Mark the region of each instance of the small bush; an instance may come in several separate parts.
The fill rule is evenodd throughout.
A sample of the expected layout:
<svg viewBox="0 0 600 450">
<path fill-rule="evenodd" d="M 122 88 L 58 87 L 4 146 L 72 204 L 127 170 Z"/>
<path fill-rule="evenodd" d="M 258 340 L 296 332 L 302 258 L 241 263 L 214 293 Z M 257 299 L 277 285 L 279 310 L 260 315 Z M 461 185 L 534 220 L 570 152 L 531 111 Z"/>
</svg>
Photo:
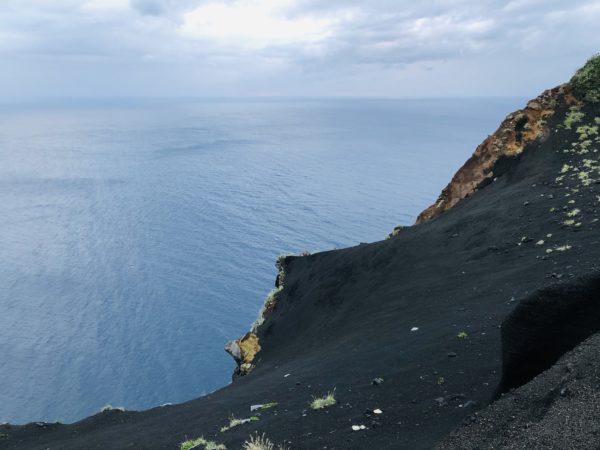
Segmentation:
<svg viewBox="0 0 600 450">
<path fill-rule="evenodd" d="M 310 407 L 314 410 L 318 410 L 323 409 L 327 407 L 335 405 L 337 401 L 335 397 L 335 390 L 330 392 L 324 397 L 313 397 L 311 404 L 310 402 Z"/>
<path fill-rule="evenodd" d="M 582 120 L 585 116 L 585 114 L 579 111 L 577 107 L 572 107 L 568 113 L 567 114 L 564 123 L 565 128 L 570 130 L 574 124 L 581 122 Z"/>
<path fill-rule="evenodd" d="M 577 71 L 571 80 L 575 94 L 582 99 L 594 103 L 600 102 L 600 54 L 596 54 L 586 62 L 586 64 Z"/>
</svg>

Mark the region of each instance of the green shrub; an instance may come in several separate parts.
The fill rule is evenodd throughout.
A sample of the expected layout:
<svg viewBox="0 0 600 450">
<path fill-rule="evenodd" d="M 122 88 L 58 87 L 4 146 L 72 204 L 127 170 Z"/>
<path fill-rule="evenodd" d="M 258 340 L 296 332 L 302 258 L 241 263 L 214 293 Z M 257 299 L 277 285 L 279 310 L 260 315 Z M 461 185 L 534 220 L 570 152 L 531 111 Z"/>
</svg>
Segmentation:
<svg viewBox="0 0 600 450">
<path fill-rule="evenodd" d="M 335 388 L 334 391 L 330 392 L 324 397 L 313 398 L 312 402 L 310 403 L 310 407 L 314 410 L 324 409 L 324 408 L 335 405 L 337 401 L 335 397 Z"/>
<path fill-rule="evenodd" d="M 584 113 L 579 111 L 577 107 L 571 107 L 565 118 L 564 125 L 565 128 L 570 130 L 574 124 L 581 122 L 585 116 L 585 114 Z"/>
<path fill-rule="evenodd" d="M 594 103 L 600 102 L 600 54 L 596 54 L 586 62 L 584 66 L 577 70 L 571 81 L 575 94 L 582 99 Z"/>
</svg>

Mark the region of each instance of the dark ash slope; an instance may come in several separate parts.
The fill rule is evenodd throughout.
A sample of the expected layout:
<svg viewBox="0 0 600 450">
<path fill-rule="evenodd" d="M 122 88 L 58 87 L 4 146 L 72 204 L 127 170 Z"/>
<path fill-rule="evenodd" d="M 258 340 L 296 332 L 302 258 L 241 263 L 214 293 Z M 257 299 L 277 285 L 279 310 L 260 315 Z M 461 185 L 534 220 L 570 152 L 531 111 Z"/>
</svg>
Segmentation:
<svg viewBox="0 0 600 450">
<path fill-rule="evenodd" d="M 253 360 L 254 370 L 219 391 L 188 403 L 140 412 L 107 411 L 72 425 L 37 424 L 0 427 L 1 449 L 176 449 L 182 441 L 202 435 L 237 450 L 252 432 L 265 433 L 273 442 L 286 442 L 291 449 L 424 449 L 433 447 L 465 420 L 477 422 L 477 417 L 504 417 L 517 407 L 519 392 L 536 399 L 556 384 L 561 362 L 539 381 L 509 395 L 480 416 L 474 414 L 489 404 L 502 389 L 524 383 L 596 330 L 597 321 L 583 321 L 585 329 L 570 330 L 565 322 L 570 316 L 583 317 L 579 305 L 593 309 L 594 293 L 583 295 L 579 303 L 571 304 L 559 295 L 567 312 L 540 319 L 542 327 L 557 327 L 550 354 L 522 370 L 521 355 L 509 343 L 529 338 L 528 354 L 537 355 L 540 336 L 519 334 L 528 311 L 544 314 L 544 307 L 515 313 L 514 327 L 505 333 L 504 361 L 510 361 L 503 372 L 501 324 L 524 298 L 561 291 L 553 286 L 571 285 L 578 276 L 597 273 L 600 244 L 600 176 L 597 151 L 600 147 L 595 119 L 600 113 L 596 103 L 578 101 L 567 86 L 550 92 L 553 113 L 528 126 L 537 129 L 535 138 L 517 141 L 527 128 L 527 120 L 514 116 L 507 122 L 518 129 L 497 132 L 510 135 L 509 143 L 522 142 L 523 151 L 512 151 L 484 169 L 484 183 L 450 209 L 383 242 L 301 257 L 287 257 L 283 262 L 285 277 L 283 287 L 258 333 L 262 349 Z M 597 338 L 574 351 L 578 362 L 595 355 L 582 369 L 589 383 L 581 388 L 581 405 L 593 404 L 598 387 L 592 376 L 599 370 Z M 444 441 L 442 448 L 483 448 L 499 430 L 474 426 L 458 430 Z M 538 428 L 549 434 L 543 442 L 552 442 L 552 436 L 564 432 L 549 415 L 556 411 L 554 397 L 538 409 Z M 261 412 L 259 420 L 220 433 L 231 414 L 239 418 L 250 417 L 250 404 L 277 402 L 277 407 Z M 338 404 L 316 412 L 307 407 L 312 397 L 334 390 Z M 504 439 L 488 448 L 499 448 L 528 433 L 528 428 L 515 434 L 505 432 Z M 370 381 L 379 376 L 386 381 L 375 387 Z M 363 431 L 351 431 L 354 424 L 367 426 Z M 564 333 L 570 336 L 568 345 L 561 344 Z M 512 427 L 508 418 L 499 427 Z M 586 413 L 569 410 L 570 415 Z M 377 407 L 383 414 L 371 413 Z"/>
</svg>

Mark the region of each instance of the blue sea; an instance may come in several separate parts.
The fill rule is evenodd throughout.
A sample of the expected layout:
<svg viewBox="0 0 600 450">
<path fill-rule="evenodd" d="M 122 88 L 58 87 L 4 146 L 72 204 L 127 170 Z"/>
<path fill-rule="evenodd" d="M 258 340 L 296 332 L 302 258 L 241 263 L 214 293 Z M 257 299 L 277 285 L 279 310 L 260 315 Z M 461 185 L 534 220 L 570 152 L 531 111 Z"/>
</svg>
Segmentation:
<svg viewBox="0 0 600 450">
<path fill-rule="evenodd" d="M 412 224 L 417 214 L 434 201 L 451 176 L 506 114 L 525 103 L 520 99 L 381 100 L 377 99 L 199 99 L 195 100 L 152 100 L 54 101 L 0 104 L 0 381 L 0 422 L 77 421 L 109 404 L 135 410 L 193 399 L 229 383 L 234 363 L 222 349 L 225 342 L 246 332 L 275 281 L 277 256 L 339 248 L 382 239 L 398 224 Z"/>
</svg>

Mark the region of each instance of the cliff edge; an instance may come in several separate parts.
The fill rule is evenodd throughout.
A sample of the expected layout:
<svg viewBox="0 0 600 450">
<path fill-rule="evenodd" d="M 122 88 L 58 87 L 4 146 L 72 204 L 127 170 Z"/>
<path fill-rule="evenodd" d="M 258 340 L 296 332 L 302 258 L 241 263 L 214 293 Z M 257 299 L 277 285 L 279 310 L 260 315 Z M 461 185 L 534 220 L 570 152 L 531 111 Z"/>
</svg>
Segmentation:
<svg viewBox="0 0 600 450">
<path fill-rule="evenodd" d="M 40 423 L 22 426 L 0 425 L 0 449 L 239 449 L 253 435 L 290 449 L 382 449 L 589 448 L 597 439 L 597 427 L 592 419 L 598 407 L 599 337 L 598 305 L 600 261 L 600 57 L 594 57 L 570 81 L 529 102 L 524 109 L 508 116 L 497 131 L 483 142 L 446 188 L 436 203 L 419 216 L 418 225 L 404 228 L 388 239 L 351 248 L 280 259 L 278 280 L 258 319 L 246 335 L 226 346 L 238 363 L 236 381 L 218 391 L 186 403 L 139 412 L 108 410 L 71 425 Z"/>
</svg>

